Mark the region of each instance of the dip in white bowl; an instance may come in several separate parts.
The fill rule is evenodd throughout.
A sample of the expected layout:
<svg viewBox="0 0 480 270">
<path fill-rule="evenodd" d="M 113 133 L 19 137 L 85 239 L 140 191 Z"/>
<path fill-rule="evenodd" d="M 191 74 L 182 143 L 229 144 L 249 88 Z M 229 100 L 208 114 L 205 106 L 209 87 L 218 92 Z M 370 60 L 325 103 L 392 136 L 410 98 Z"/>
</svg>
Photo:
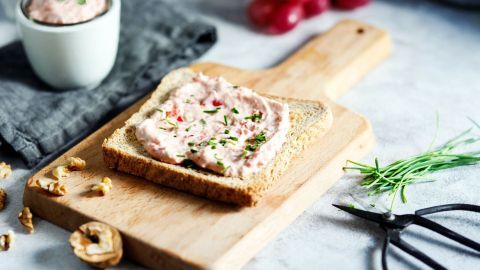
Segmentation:
<svg viewBox="0 0 480 270">
<path fill-rule="evenodd" d="M 108 0 L 109 8 L 102 14 L 82 23 L 60 25 L 37 22 L 30 18 L 27 11 L 31 1 L 19 1 L 16 10 L 16 17 L 20 34 L 27 57 L 35 73 L 45 82 L 55 88 L 61 90 L 81 88 L 92 88 L 99 84 L 108 75 L 114 64 L 117 52 L 120 27 L 121 0 Z M 76 0 L 69 0 L 77 4 Z M 85 0 L 89 2 L 95 0 Z"/>
<path fill-rule="evenodd" d="M 62 25 L 79 23 L 91 20 L 107 11 L 109 7 L 109 0 L 30 0 L 26 10 L 28 17 L 35 21 L 48 24 Z"/>
</svg>

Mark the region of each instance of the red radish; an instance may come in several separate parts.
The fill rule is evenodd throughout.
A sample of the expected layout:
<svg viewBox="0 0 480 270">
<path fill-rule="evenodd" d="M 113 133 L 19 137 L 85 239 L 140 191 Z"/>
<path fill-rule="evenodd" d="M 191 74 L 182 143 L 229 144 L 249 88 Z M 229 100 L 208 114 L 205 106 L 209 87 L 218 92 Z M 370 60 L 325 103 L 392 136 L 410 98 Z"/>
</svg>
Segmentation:
<svg viewBox="0 0 480 270">
<path fill-rule="evenodd" d="M 260 27 L 264 27 L 268 26 L 271 20 L 270 19 L 275 9 L 278 4 L 276 0 L 253 0 L 250 4 L 247 9 L 247 13 L 251 21 L 255 26 Z"/>
<path fill-rule="evenodd" d="M 340 9 L 349 10 L 357 8 L 365 5 L 369 3 L 371 1 L 369 0 L 332 0 L 333 6 Z"/>
<path fill-rule="evenodd" d="M 177 119 L 178 122 L 183 122 L 183 118 L 180 116 L 178 116 Z"/>
<path fill-rule="evenodd" d="M 278 0 L 280 1 L 276 1 L 281 3 L 283 2 L 287 2 L 299 4 L 303 4 L 311 0 Z"/>
<path fill-rule="evenodd" d="M 320 14 L 329 9 L 330 4 L 330 0 L 309 0 L 304 2 L 303 6 L 305 13 L 306 17 L 312 17 Z"/>
<path fill-rule="evenodd" d="M 276 34 L 281 34 L 289 31 L 296 27 L 304 17 L 304 11 L 302 6 L 296 3 L 285 2 L 278 6 L 275 10 L 271 16 L 271 23 L 267 29 L 269 33 Z"/>
</svg>

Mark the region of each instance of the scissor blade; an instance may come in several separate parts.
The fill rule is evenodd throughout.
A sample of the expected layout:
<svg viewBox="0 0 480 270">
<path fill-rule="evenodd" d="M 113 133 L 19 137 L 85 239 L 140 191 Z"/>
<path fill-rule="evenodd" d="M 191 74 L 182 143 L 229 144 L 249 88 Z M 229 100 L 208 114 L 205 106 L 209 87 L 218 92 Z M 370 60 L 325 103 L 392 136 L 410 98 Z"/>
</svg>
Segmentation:
<svg viewBox="0 0 480 270">
<path fill-rule="evenodd" d="M 385 220 L 381 214 L 376 213 L 362 210 L 353 208 L 351 207 L 332 204 L 335 207 L 358 217 L 359 217 L 378 223 L 382 224 L 385 223 Z"/>
</svg>

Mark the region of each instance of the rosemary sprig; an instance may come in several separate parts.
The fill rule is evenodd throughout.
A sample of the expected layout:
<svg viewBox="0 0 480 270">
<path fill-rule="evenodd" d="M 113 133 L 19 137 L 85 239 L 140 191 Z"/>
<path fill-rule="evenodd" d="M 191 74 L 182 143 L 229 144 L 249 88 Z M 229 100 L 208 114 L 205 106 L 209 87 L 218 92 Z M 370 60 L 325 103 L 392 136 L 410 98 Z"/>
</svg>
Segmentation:
<svg viewBox="0 0 480 270">
<path fill-rule="evenodd" d="M 472 128 L 465 131 L 433 150 L 428 150 L 425 152 L 409 158 L 396 161 L 382 168 L 375 157 L 375 165 L 372 166 L 349 160 L 346 162 L 356 166 L 344 167 L 344 170 L 358 170 L 364 177 L 360 184 L 369 190 L 368 195 L 381 194 L 379 193 L 388 192 L 390 196 L 393 196 L 390 207 L 390 211 L 393 207 L 397 195 L 399 192 L 403 203 L 407 203 L 406 191 L 406 187 L 411 184 L 421 181 L 433 181 L 432 179 L 428 179 L 427 176 L 438 171 L 464 166 L 474 165 L 480 163 L 480 151 L 457 153 L 458 148 L 473 144 L 480 141 L 480 137 L 471 136 Z"/>
</svg>

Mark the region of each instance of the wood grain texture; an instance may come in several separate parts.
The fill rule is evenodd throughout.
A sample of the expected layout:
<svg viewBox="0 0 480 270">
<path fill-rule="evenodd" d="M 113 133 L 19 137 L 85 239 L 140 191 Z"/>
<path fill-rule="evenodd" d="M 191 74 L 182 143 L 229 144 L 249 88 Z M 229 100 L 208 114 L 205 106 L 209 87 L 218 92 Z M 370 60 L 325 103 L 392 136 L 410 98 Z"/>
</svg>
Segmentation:
<svg viewBox="0 0 480 270">
<path fill-rule="evenodd" d="M 307 45 L 277 67 L 261 71 L 248 71 L 211 63 L 196 64 L 192 68 L 210 75 L 219 75 L 236 84 L 247 86 L 264 93 L 294 97 L 323 100 L 329 103 L 334 115 L 334 125 L 323 138 L 306 149 L 299 158 L 293 161 L 290 169 L 266 194 L 262 201 L 254 208 L 241 208 L 204 199 L 163 187 L 137 177 L 110 170 L 103 164 L 100 146 L 104 138 L 108 136 L 136 111 L 146 98 L 138 102 L 30 178 L 25 188 L 24 202 L 36 215 L 72 231 L 85 222 L 95 220 L 112 225 L 122 233 L 126 255 L 145 266 L 156 269 L 239 269 L 272 238 L 290 223 L 341 177 L 346 159 L 358 159 L 367 152 L 373 141 L 373 134 L 369 123 L 366 119 L 331 101 L 340 95 L 388 55 L 390 48 L 389 38 L 386 33 L 374 27 L 353 21 L 342 21 L 328 32 L 309 41 Z M 53 197 L 35 188 L 35 180 L 51 177 L 50 171 L 70 156 L 78 156 L 87 160 L 87 169 L 80 172 L 73 172 L 65 183 L 69 190 L 68 195 L 61 197 Z M 104 197 L 98 196 L 88 190 L 104 176 L 112 178 L 114 187 L 111 193 Z"/>
</svg>

